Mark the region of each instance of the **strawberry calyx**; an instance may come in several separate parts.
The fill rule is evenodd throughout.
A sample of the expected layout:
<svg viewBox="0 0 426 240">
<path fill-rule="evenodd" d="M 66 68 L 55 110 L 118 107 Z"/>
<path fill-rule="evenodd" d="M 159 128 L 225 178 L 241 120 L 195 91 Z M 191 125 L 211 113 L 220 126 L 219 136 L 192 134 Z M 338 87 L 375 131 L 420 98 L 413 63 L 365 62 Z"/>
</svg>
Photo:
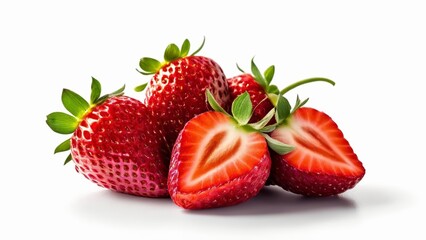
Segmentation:
<svg viewBox="0 0 426 240">
<path fill-rule="evenodd" d="M 235 98 L 232 104 L 231 109 L 231 114 L 225 111 L 217 102 L 211 93 L 207 88 L 206 92 L 206 96 L 207 100 L 214 111 L 220 112 L 226 115 L 230 120 L 234 122 L 237 128 L 240 128 L 248 132 L 258 132 L 262 134 L 267 142 L 269 147 L 279 154 L 284 154 L 288 153 L 294 149 L 294 147 L 283 143 L 277 140 L 271 138 L 267 133 L 272 131 L 276 128 L 277 124 L 268 125 L 269 121 L 274 117 L 275 113 L 275 108 L 271 109 L 262 119 L 255 123 L 248 123 L 253 113 L 253 108 L 249 93 L 247 91 Z"/>
<path fill-rule="evenodd" d="M 190 48 L 190 41 L 186 38 L 180 48 L 176 44 L 172 43 L 167 46 L 164 55 L 164 61 L 162 62 L 156 59 L 148 57 L 144 57 L 140 59 L 139 65 L 142 70 L 135 69 L 139 72 L 144 75 L 149 75 L 157 73 L 162 67 L 178 59 L 183 58 L 189 56 L 193 56 L 199 52 L 203 48 L 205 41 L 205 36 L 200 47 L 195 51 L 191 54 L 189 54 Z"/>
<path fill-rule="evenodd" d="M 101 96 L 101 85 L 99 81 L 92 77 L 90 101 L 88 102 L 78 94 L 68 89 L 63 89 L 61 97 L 63 105 L 71 115 L 63 112 L 53 112 L 47 115 L 46 123 L 53 131 L 62 134 L 72 134 L 77 128 L 79 124 L 84 118 L 94 107 L 101 104 L 111 97 L 124 95 L 123 94 L 125 86 L 109 94 Z M 70 138 L 59 144 L 55 149 L 54 153 L 64 152 L 70 150 Z M 73 159 L 72 158 L 70 153 L 65 160 L 64 165 Z"/>
<path fill-rule="evenodd" d="M 254 56 L 251 61 L 251 71 L 254 78 L 257 83 L 264 89 L 265 93 L 269 94 L 273 94 L 277 95 L 280 91 L 276 85 L 271 85 L 271 82 L 274 76 L 275 70 L 275 66 L 273 65 L 269 66 L 264 72 L 263 75 L 257 66 L 254 61 Z M 241 68 L 237 63 L 237 68 L 243 73 L 247 73 Z"/>
</svg>

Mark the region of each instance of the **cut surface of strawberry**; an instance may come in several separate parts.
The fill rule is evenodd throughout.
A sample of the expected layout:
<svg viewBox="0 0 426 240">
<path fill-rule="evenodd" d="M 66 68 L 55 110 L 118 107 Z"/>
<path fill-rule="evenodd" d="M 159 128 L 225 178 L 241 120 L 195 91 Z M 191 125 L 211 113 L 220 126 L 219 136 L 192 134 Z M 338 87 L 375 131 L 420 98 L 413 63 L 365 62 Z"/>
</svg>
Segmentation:
<svg viewBox="0 0 426 240">
<path fill-rule="evenodd" d="M 251 171 L 259 162 L 260 159 L 265 155 L 266 143 L 262 135 L 255 133 L 249 133 L 233 124 L 227 116 L 223 114 L 215 112 L 209 112 L 198 116 L 192 121 L 187 124 L 180 138 L 180 169 L 185 170 L 179 177 L 179 191 L 184 192 L 201 191 L 215 186 L 219 183 L 228 182 Z"/>
<path fill-rule="evenodd" d="M 256 195 L 264 185 L 270 173 L 271 161 L 268 149 L 269 141 L 262 132 L 267 127 L 266 125 L 274 115 L 274 108 L 259 122 L 251 124 L 249 121 L 253 113 L 249 94 L 246 92 L 235 99 L 232 105 L 232 116 L 227 113 L 215 100 L 212 94 L 207 90 L 207 99 L 211 106 L 217 112 L 209 111 L 196 116 L 187 123 L 179 134 L 172 151 L 171 159 L 168 177 L 168 188 L 171 198 L 177 205 L 187 209 L 202 209 L 228 206 L 237 204 L 245 201 Z M 278 144 L 273 145 L 278 149 L 284 150 L 286 146 Z"/>
<path fill-rule="evenodd" d="M 292 192 L 298 193 L 309 196 L 324 196 L 337 194 L 355 186 L 361 180 L 365 173 L 365 169 L 350 145 L 337 125 L 328 115 L 312 108 L 303 107 L 298 109 L 287 119 L 286 123 L 280 126 L 270 134 L 272 138 L 284 143 L 295 147 L 294 150 L 284 155 L 273 154 L 273 167 L 272 174 L 273 182 Z"/>
<path fill-rule="evenodd" d="M 264 184 L 269 175 L 271 163 L 266 141 L 260 133 L 247 131 L 238 126 L 232 119 L 222 113 L 210 111 L 199 115 L 188 122 L 180 134 L 173 149 L 168 182 L 170 194 L 175 203 L 184 208 L 193 209 L 208 208 L 232 205 L 242 202 L 256 195 Z"/>
</svg>

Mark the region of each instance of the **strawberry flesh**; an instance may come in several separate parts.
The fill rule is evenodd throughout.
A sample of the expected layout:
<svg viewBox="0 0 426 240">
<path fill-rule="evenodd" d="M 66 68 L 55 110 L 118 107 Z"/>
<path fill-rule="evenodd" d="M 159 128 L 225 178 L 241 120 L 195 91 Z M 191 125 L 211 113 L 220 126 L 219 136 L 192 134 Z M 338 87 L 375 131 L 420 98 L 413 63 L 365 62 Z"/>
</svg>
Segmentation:
<svg viewBox="0 0 426 240">
<path fill-rule="evenodd" d="M 169 193 L 176 204 L 187 209 L 197 209 L 210 208 L 233 205 L 243 202 L 256 195 L 262 187 L 269 175 L 271 162 L 266 142 L 260 134 L 255 132 L 249 132 L 239 127 L 225 114 L 217 112 L 207 112 L 201 114 L 189 121 L 179 135 L 173 149 L 168 180 Z"/>
<path fill-rule="evenodd" d="M 365 170 L 362 164 L 337 125 L 329 116 L 324 113 L 311 108 L 304 107 L 297 110 L 291 117 L 286 124 L 279 127 L 271 133 L 271 137 L 284 143 L 295 146 L 293 151 L 284 155 L 272 154 L 273 162 L 271 173 L 272 182 L 292 192 L 308 196 L 326 196 L 339 194 L 355 186 L 364 176 Z"/>
</svg>

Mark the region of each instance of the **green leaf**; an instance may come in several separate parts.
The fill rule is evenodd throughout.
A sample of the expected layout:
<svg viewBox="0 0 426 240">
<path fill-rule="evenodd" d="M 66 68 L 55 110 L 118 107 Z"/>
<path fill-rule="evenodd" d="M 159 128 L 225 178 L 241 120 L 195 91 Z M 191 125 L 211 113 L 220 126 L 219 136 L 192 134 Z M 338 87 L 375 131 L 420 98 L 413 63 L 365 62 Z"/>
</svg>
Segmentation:
<svg viewBox="0 0 426 240">
<path fill-rule="evenodd" d="M 72 114 L 77 118 L 81 118 L 89 107 L 89 103 L 79 95 L 72 91 L 67 89 L 63 89 L 62 96 L 62 102 L 65 108 Z"/>
<path fill-rule="evenodd" d="M 72 158 L 71 154 L 69 154 L 64 162 L 64 166 L 65 165 L 71 161 L 72 159 Z"/>
<path fill-rule="evenodd" d="M 218 112 L 224 113 L 225 114 L 230 117 L 231 117 L 217 102 L 214 97 L 211 93 L 209 89 L 206 89 L 206 97 L 208 101 L 208 102 L 212 108 L 214 110 Z"/>
<path fill-rule="evenodd" d="M 62 134 L 69 134 L 74 132 L 77 127 L 78 123 L 78 119 L 68 114 L 60 112 L 54 112 L 48 115 L 47 114 L 47 118 L 46 122 L 51 129 L 56 132 Z"/>
<path fill-rule="evenodd" d="M 275 118 L 277 123 L 281 123 L 282 122 L 290 115 L 291 107 L 290 103 L 289 102 L 286 98 L 281 95 L 278 95 L 278 99 L 276 107 L 277 111 L 276 112 Z"/>
<path fill-rule="evenodd" d="M 247 91 L 242 94 L 241 94 L 233 101 L 231 109 L 232 114 L 235 120 L 241 125 L 246 125 L 249 121 L 252 115 L 252 103 L 250 99 L 250 96 Z"/>
<path fill-rule="evenodd" d="M 101 92 L 101 85 L 99 81 L 93 77 L 92 76 L 91 92 L 90 103 L 93 105 L 100 96 Z"/>
<path fill-rule="evenodd" d="M 142 92 L 147 87 L 148 83 L 144 83 L 144 84 L 138 86 L 133 89 L 137 92 Z"/>
<path fill-rule="evenodd" d="M 264 128 L 274 116 L 275 110 L 273 107 L 262 119 L 255 123 L 249 124 L 251 127 L 257 130 L 260 130 Z"/>
<path fill-rule="evenodd" d="M 181 48 L 180 53 L 180 57 L 184 57 L 188 55 L 190 48 L 190 43 L 188 39 L 185 39 L 185 40 L 182 45 Z"/>
<path fill-rule="evenodd" d="M 265 70 L 264 75 L 265 79 L 268 84 L 270 84 L 272 80 L 274 75 L 275 69 L 274 65 L 271 66 L 267 69 Z"/>
<path fill-rule="evenodd" d="M 141 73 L 146 75 L 155 73 L 161 68 L 162 64 L 157 60 L 152 58 L 146 57 L 145 57 L 141 59 L 139 63 L 140 68 L 146 72 L 144 72 L 138 71 Z"/>
<path fill-rule="evenodd" d="M 68 139 L 66 140 L 57 146 L 54 151 L 55 154 L 59 152 L 62 152 L 70 150 L 70 139 Z"/>
<path fill-rule="evenodd" d="M 205 43 L 205 38 L 204 36 L 203 41 L 200 47 L 194 52 L 189 56 L 193 56 L 196 55 L 200 50 L 201 52 L 201 50 L 203 47 Z"/>
<path fill-rule="evenodd" d="M 254 62 L 254 58 L 253 56 L 251 63 L 251 68 L 252 74 L 253 74 L 255 79 L 262 87 L 262 88 L 266 90 L 268 84 L 263 76 Z"/>
<path fill-rule="evenodd" d="M 178 59 L 180 55 L 180 51 L 178 46 L 175 44 L 169 44 L 166 49 L 164 54 L 164 58 L 166 62 L 171 62 L 176 59 Z"/>
<path fill-rule="evenodd" d="M 281 155 L 287 154 L 288 153 L 292 151 L 296 147 L 289 145 L 288 145 L 270 137 L 270 136 L 266 134 L 262 134 L 265 138 L 267 142 L 269 147 L 277 153 Z"/>
</svg>

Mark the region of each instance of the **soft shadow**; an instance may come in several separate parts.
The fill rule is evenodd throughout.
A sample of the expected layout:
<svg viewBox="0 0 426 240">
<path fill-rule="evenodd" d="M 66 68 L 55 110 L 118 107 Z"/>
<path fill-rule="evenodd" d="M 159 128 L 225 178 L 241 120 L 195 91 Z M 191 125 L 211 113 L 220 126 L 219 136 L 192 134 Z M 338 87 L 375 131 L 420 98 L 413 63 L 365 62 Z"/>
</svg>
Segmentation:
<svg viewBox="0 0 426 240">
<path fill-rule="evenodd" d="M 142 222 L 146 222 L 146 218 L 150 216 L 166 217 L 170 212 L 177 211 L 177 207 L 173 203 L 170 198 L 148 198 L 119 193 L 107 190 L 103 190 L 101 191 L 93 192 L 78 199 L 70 206 L 73 213 L 85 218 L 108 223 L 124 225 L 137 225 Z M 150 219 L 154 223 L 159 219 Z"/>
<path fill-rule="evenodd" d="M 244 203 L 234 206 L 223 208 L 193 211 L 184 211 L 189 214 L 204 215 L 234 216 L 255 215 L 287 215 L 299 213 L 309 213 L 321 211 L 329 211 L 338 209 L 345 210 L 352 210 L 356 208 L 355 202 L 349 198 L 342 196 L 335 196 L 320 198 L 309 198 L 287 192 L 278 187 L 273 186 L 269 186 L 263 188 L 259 194 L 254 198 Z"/>
</svg>

